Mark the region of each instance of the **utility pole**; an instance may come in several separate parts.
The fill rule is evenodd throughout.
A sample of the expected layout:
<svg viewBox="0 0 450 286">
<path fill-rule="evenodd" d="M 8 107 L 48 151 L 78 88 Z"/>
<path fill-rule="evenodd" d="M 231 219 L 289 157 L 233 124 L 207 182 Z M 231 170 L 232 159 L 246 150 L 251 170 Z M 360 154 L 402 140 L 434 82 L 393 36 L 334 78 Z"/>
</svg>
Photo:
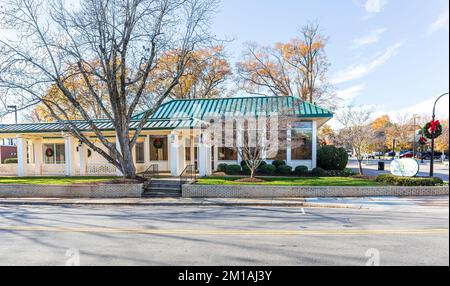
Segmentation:
<svg viewBox="0 0 450 286">
<path fill-rule="evenodd" d="M 430 172 L 430 177 L 433 177 L 434 175 L 434 159 L 435 141 L 435 130 L 432 130 L 431 152 Z M 439 100 L 446 95 L 449 95 L 449 93 L 447 92 L 438 97 L 434 104 L 433 110 L 432 121 L 433 122 L 435 121 L 436 117 L 436 106 Z"/>
<path fill-rule="evenodd" d="M 14 112 L 15 116 L 15 124 L 18 124 L 17 108 L 17 105 L 10 105 L 6 107 L 11 111 Z"/>
<path fill-rule="evenodd" d="M 413 158 L 415 158 L 416 152 L 416 116 L 414 116 L 413 119 L 413 139 L 412 143 L 413 149 Z"/>
</svg>

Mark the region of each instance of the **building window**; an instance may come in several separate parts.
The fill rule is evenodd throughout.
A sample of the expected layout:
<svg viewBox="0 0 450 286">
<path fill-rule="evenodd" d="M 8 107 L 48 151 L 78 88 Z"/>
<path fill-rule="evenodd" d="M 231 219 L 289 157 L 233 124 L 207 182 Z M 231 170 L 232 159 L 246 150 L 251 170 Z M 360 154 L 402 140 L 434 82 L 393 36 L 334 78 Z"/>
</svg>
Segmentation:
<svg viewBox="0 0 450 286">
<path fill-rule="evenodd" d="M 141 163 L 145 163 L 144 144 L 144 142 L 137 142 L 135 146 L 135 151 L 136 163 L 143 164 Z"/>
<path fill-rule="evenodd" d="M 150 160 L 153 161 L 167 161 L 168 159 L 168 141 L 166 136 L 150 136 Z"/>
<path fill-rule="evenodd" d="M 287 160 L 287 134 L 286 123 L 282 122 L 278 123 L 280 124 L 278 131 L 278 150 L 275 156 L 270 156 L 270 154 L 268 154 L 268 160 L 278 160 L 283 161 Z M 268 133 L 271 130 L 267 130 Z M 267 136 L 268 139 L 269 135 L 265 135 Z"/>
<path fill-rule="evenodd" d="M 293 122 L 292 125 L 291 148 L 292 148 L 292 160 L 312 160 L 312 142 L 313 126 L 312 122 Z"/>
<path fill-rule="evenodd" d="M 224 161 L 237 161 L 238 158 L 236 150 L 233 148 L 220 147 L 219 149 L 218 147 L 219 160 Z"/>
<path fill-rule="evenodd" d="M 65 164 L 65 145 L 63 144 L 43 144 L 44 165 L 45 164 Z"/>
</svg>

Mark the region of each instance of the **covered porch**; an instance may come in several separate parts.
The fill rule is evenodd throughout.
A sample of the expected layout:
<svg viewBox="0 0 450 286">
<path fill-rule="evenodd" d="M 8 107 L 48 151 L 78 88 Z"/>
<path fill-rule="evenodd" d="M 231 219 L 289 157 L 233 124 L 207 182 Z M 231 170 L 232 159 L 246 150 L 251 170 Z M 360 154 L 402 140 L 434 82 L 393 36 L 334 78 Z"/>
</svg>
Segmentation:
<svg viewBox="0 0 450 286">
<path fill-rule="evenodd" d="M 121 171 L 111 164 L 107 160 L 71 135 L 62 132 L 51 133 L 22 134 L 18 135 L 10 134 L 0 134 L 0 138 L 16 138 L 17 144 L 17 164 L 0 164 L 0 176 L 17 176 L 21 177 L 34 176 L 122 176 Z M 156 166 L 160 172 L 173 176 L 179 176 L 188 165 L 195 165 L 202 175 L 210 175 L 213 167 L 205 162 L 211 162 L 211 148 L 199 143 L 199 134 L 193 129 L 186 130 L 169 130 L 147 131 L 142 132 L 133 150 L 133 160 L 138 173 L 144 172 L 152 166 Z M 110 142 L 116 142 L 114 132 L 104 133 Z M 91 140 L 99 147 L 106 150 L 99 141 L 94 138 L 92 133 Z"/>
</svg>

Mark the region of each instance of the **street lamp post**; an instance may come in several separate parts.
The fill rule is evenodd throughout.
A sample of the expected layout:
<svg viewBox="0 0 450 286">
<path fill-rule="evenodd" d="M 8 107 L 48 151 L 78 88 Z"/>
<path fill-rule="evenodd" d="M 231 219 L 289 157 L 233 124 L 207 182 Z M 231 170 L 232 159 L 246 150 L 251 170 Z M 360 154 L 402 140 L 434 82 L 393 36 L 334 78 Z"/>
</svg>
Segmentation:
<svg viewBox="0 0 450 286">
<path fill-rule="evenodd" d="M 7 108 L 14 112 L 15 116 L 15 124 L 19 123 L 18 122 L 17 110 L 17 106 L 15 105 L 10 105 L 8 106 L 7 107 Z"/>
<path fill-rule="evenodd" d="M 432 130 L 431 149 L 431 153 L 430 172 L 430 177 L 433 177 L 434 175 L 434 158 L 435 140 L 435 130 Z M 433 110 L 432 121 L 433 122 L 435 121 L 436 117 L 436 106 L 439 100 L 443 97 L 447 95 L 449 95 L 449 93 L 447 92 L 438 97 L 434 104 Z"/>
</svg>

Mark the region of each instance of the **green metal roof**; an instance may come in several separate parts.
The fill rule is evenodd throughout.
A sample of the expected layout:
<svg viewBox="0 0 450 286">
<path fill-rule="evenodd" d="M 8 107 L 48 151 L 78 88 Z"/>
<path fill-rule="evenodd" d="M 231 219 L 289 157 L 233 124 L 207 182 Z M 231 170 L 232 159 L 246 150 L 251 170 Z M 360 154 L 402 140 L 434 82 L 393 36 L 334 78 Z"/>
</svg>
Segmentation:
<svg viewBox="0 0 450 286">
<path fill-rule="evenodd" d="M 206 117 L 230 115 L 235 116 L 242 115 L 247 116 L 251 115 L 270 114 L 276 112 L 286 116 L 290 116 L 300 118 L 332 118 L 333 114 L 329 111 L 325 109 L 293 97 L 241 97 L 238 98 L 202 99 L 182 100 L 173 100 L 163 104 L 157 110 L 144 126 L 144 130 L 170 130 L 178 128 L 199 128 Z M 6 124 L 0 125 L 0 133 L 52 133 L 66 130 L 63 123 L 33 123 L 31 124 Z M 98 128 L 105 131 L 114 130 L 113 124 L 107 120 L 96 120 L 95 123 Z M 74 122 L 80 131 L 91 131 L 89 124 L 83 121 Z M 133 120 L 130 124 L 130 129 L 135 129 L 143 115 L 143 113 L 133 116 Z"/>
<path fill-rule="evenodd" d="M 202 120 L 212 115 L 216 115 L 221 116 L 226 114 L 237 115 L 252 115 L 278 113 L 283 115 L 301 118 L 332 118 L 333 114 L 328 110 L 291 96 L 286 97 L 250 97 L 228 98 L 208 99 L 174 100 L 161 105 L 159 109 L 155 112 L 151 118 L 153 120 L 180 118 L 194 118 Z M 133 119 L 138 120 L 142 118 L 143 113 L 133 116 Z"/>
</svg>

